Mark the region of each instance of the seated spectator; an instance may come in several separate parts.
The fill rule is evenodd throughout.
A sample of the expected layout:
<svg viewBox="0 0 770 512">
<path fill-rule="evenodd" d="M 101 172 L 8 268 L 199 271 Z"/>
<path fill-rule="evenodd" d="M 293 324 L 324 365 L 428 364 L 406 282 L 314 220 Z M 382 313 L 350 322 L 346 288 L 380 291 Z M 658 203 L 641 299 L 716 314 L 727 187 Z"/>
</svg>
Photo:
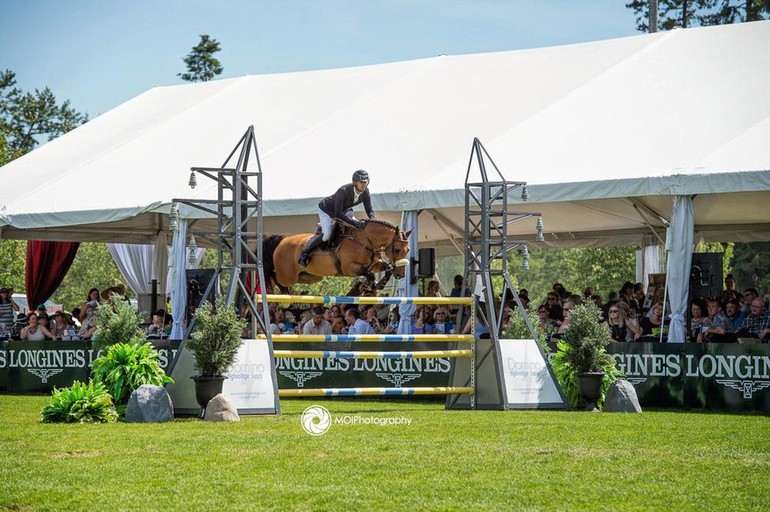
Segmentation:
<svg viewBox="0 0 770 512">
<path fill-rule="evenodd" d="M 636 339 L 641 335 L 641 328 L 637 332 L 634 326 L 627 317 L 627 313 L 629 310 L 624 302 L 618 302 L 610 307 L 608 311 L 609 316 L 607 323 L 610 329 L 610 342 L 625 342 Z"/>
<path fill-rule="evenodd" d="M 763 298 L 755 297 L 750 304 L 750 309 L 751 313 L 745 316 L 738 334 L 740 336 L 746 335 L 755 336 L 763 340 L 767 337 L 770 332 L 770 316 L 765 310 Z"/>
<path fill-rule="evenodd" d="M 759 294 L 757 288 L 750 287 L 745 289 L 743 296 L 743 301 L 744 307 L 743 305 L 744 316 L 751 314 L 751 305 L 754 298 L 758 297 Z"/>
<path fill-rule="evenodd" d="M 439 282 L 435 280 L 431 280 L 428 284 L 427 290 L 424 296 L 433 297 L 440 297 L 440 286 Z"/>
<path fill-rule="evenodd" d="M 330 334 L 332 333 L 332 326 L 328 321 L 324 319 L 324 308 L 321 306 L 315 306 L 312 311 L 312 319 L 303 325 L 302 333 L 307 335 Z"/>
<path fill-rule="evenodd" d="M 410 332 L 413 334 L 433 334 L 433 327 L 429 320 L 428 308 L 418 306 L 417 310 L 415 313 Z"/>
<path fill-rule="evenodd" d="M 569 317 L 571 310 L 576 306 L 571 300 L 566 301 L 561 309 L 563 314 L 563 320 L 558 326 L 556 330 L 557 331 L 552 334 L 552 338 L 561 339 L 565 330 L 570 326 Z"/>
<path fill-rule="evenodd" d="M 28 325 L 27 316 L 24 312 L 19 312 L 14 323 L 11 335 L 12 339 L 17 340 L 21 340 L 21 332 L 24 327 Z"/>
<path fill-rule="evenodd" d="M 565 288 L 560 282 L 558 282 L 553 284 L 552 291 L 555 292 L 561 302 L 566 301 L 572 293 Z"/>
<path fill-rule="evenodd" d="M 378 311 L 376 307 L 372 306 L 366 308 L 364 316 L 365 321 L 367 321 L 375 332 L 376 333 L 382 333 L 383 330 L 378 318 Z"/>
<path fill-rule="evenodd" d="M 557 329 L 558 327 L 554 321 L 549 315 L 549 306 L 545 304 L 539 307 L 537 311 L 539 321 L 536 327 L 538 331 L 546 335 L 546 341 L 549 341 L 552 335 Z"/>
<path fill-rule="evenodd" d="M 337 317 L 332 319 L 331 324 L 331 334 L 344 334 L 346 330 L 345 323 L 343 317 Z"/>
<path fill-rule="evenodd" d="M 15 313 L 19 312 L 19 307 L 13 299 L 13 290 L 9 287 L 0 288 L 0 331 L 10 331 L 15 321 Z"/>
<path fill-rule="evenodd" d="M 385 330 L 385 334 L 397 334 L 400 321 L 400 316 L 397 305 L 390 310 L 388 323 Z"/>
<path fill-rule="evenodd" d="M 455 327 L 449 316 L 449 311 L 442 307 L 438 307 L 434 314 L 434 322 L 432 332 L 434 334 L 454 334 Z"/>
<path fill-rule="evenodd" d="M 53 318 L 43 309 L 41 310 L 40 305 L 36 311 L 38 318 L 38 325 L 45 326 L 50 331 L 53 327 Z M 44 309 L 44 304 L 42 305 Z"/>
<path fill-rule="evenodd" d="M 62 340 L 66 338 L 71 338 L 70 330 L 74 330 L 74 324 L 72 321 L 72 317 L 67 312 L 59 311 L 53 315 L 54 326 L 50 330 L 54 335 L 56 339 Z"/>
<path fill-rule="evenodd" d="M 661 330 L 665 336 L 667 330 L 663 316 L 663 303 L 655 303 L 650 310 L 650 316 L 643 316 L 640 321 L 640 328 L 641 326 L 643 336 L 660 336 Z"/>
<path fill-rule="evenodd" d="M 21 339 L 29 341 L 42 341 L 45 339 L 55 339 L 55 335 L 48 330 L 48 328 L 39 323 L 37 314 L 34 312 L 30 312 L 27 316 L 28 325 L 21 330 Z"/>
<path fill-rule="evenodd" d="M 153 312 L 151 325 L 148 327 L 147 332 L 148 337 L 153 337 L 162 338 L 170 335 L 173 322 L 171 316 L 163 309 L 159 309 Z"/>
<path fill-rule="evenodd" d="M 707 305 L 708 317 L 705 322 L 705 325 L 698 337 L 696 341 L 701 343 L 704 342 L 722 342 L 726 341 L 724 337 L 726 333 L 729 322 L 726 315 L 722 312 L 722 308 L 720 300 L 715 298 L 711 298 L 706 301 Z"/>
<path fill-rule="evenodd" d="M 737 333 L 740 329 L 745 315 L 738 299 L 730 299 L 725 306 L 725 314 L 728 320 L 727 332 L 732 333 Z"/>
<path fill-rule="evenodd" d="M 703 330 L 708 328 L 706 321 L 707 319 L 706 312 L 708 311 L 704 300 L 696 298 L 691 303 L 690 331 L 689 342 L 695 342 Z"/>
<path fill-rule="evenodd" d="M 355 335 L 376 334 L 368 322 L 361 318 L 361 312 L 356 308 L 347 308 L 345 312 L 345 320 L 348 326 L 348 334 Z"/>
<path fill-rule="evenodd" d="M 453 281 L 454 285 L 450 293 L 450 297 L 456 297 L 467 296 L 465 297 L 471 296 L 471 291 L 466 287 L 463 291 L 463 276 L 458 274 L 454 276 Z"/>
<path fill-rule="evenodd" d="M 485 321 L 483 310 L 485 306 L 483 303 L 478 303 L 476 309 L 475 332 L 472 333 L 479 339 L 490 339 L 490 333 Z M 472 322 L 472 318 L 468 318 L 463 328 L 462 334 L 471 334 L 474 327 L 474 322 Z"/>
<path fill-rule="evenodd" d="M 736 282 L 734 278 L 733 274 L 728 274 L 724 280 L 725 288 L 722 293 L 723 301 L 726 303 L 731 300 L 738 300 L 742 297 L 736 286 Z"/>
</svg>

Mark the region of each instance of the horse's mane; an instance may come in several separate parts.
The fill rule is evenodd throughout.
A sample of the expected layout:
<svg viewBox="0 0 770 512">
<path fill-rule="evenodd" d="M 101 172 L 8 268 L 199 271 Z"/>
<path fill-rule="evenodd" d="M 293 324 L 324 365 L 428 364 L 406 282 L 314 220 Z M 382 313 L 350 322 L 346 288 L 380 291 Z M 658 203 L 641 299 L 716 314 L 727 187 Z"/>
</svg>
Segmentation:
<svg viewBox="0 0 770 512">
<path fill-rule="evenodd" d="M 366 219 L 366 223 L 380 224 L 395 230 L 399 230 L 399 227 L 394 225 L 389 222 L 384 220 L 374 219 Z"/>
</svg>

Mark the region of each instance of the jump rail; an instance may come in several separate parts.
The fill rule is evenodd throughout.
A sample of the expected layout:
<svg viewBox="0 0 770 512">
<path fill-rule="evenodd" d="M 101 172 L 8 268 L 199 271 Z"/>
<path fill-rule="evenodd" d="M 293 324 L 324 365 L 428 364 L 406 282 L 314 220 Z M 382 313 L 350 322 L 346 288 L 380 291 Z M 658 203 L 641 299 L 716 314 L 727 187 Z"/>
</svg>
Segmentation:
<svg viewBox="0 0 770 512">
<path fill-rule="evenodd" d="M 295 358 L 348 358 L 371 359 L 427 358 L 450 357 L 473 357 L 473 351 L 469 349 L 461 349 L 459 350 L 411 351 L 345 351 L 323 351 L 301 350 L 274 350 L 274 357 Z"/>
<path fill-rule="evenodd" d="M 302 295 L 298 296 L 292 295 L 268 294 L 266 297 L 268 303 L 272 302 L 287 303 L 312 303 L 335 304 L 362 304 L 366 305 L 379 304 L 415 304 L 432 305 L 436 304 L 449 305 L 473 305 L 473 297 L 358 297 L 336 296 L 316 296 Z M 257 301 L 262 302 L 261 295 L 257 294 Z"/>
<path fill-rule="evenodd" d="M 434 334 L 410 335 L 391 335 L 369 334 L 345 335 L 347 334 L 319 334 L 315 335 L 297 334 L 274 334 L 272 337 L 273 342 L 475 342 L 475 336 L 470 334 L 448 335 Z M 257 339 L 266 339 L 265 335 L 258 335 Z"/>
<path fill-rule="evenodd" d="M 448 394 L 474 394 L 474 387 L 414 387 L 410 388 L 328 388 L 306 389 L 279 389 L 279 397 L 322 397 L 345 396 L 369 396 L 376 395 L 381 396 L 425 395 Z"/>
</svg>

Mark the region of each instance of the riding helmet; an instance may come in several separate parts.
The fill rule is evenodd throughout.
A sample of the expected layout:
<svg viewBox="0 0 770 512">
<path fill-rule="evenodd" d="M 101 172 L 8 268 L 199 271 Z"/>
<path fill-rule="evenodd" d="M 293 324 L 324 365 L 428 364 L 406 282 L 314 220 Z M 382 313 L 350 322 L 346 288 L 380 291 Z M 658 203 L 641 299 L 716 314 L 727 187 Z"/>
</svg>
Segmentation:
<svg viewBox="0 0 770 512">
<path fill-rule="evenodd" d="M 369 183 L 369 176 L 367 171 L 363 170 L 358 170 L 353 173 L 352 180 L 355 181 L 360 181 L 364 182 Z"/>
</svg>

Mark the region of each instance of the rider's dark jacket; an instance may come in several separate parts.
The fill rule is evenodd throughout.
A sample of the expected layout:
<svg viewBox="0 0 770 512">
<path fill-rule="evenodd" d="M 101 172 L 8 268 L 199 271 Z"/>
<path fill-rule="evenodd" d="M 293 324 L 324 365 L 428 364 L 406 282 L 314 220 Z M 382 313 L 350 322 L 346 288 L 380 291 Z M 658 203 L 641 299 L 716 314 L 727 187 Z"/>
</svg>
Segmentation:
<svg viewBox="0 0 770 512">
<path fill-rule="evenodd" d="M 369 219 L 374 219 L 375 215 L 371 205 L 369 189 L 367 188 L 360 194 L 357 201 L 354 201 L 355 186 L 352 182 L 341 187 L 332 195 L 325 198 L 318 203 L 319 208 L 327 214 L 333 219 L 338 219 L 345 220 L 352 216 L 352 208 L 357 205 L 363 203 L 367 215 Z"/>
</svg>

